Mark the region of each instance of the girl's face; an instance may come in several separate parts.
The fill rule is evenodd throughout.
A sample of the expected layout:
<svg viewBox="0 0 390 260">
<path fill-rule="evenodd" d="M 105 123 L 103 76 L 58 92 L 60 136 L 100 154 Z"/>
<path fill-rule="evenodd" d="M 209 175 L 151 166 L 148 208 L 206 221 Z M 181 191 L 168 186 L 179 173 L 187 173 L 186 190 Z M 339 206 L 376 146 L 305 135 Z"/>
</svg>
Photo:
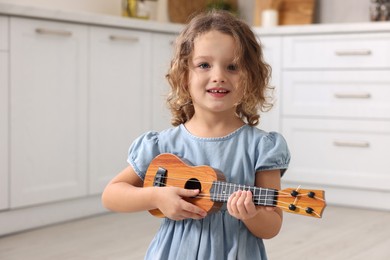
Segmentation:
<svg viewBox="0 0 390 260">
<path fill-rule="evenodd" d="M 239 69 L 234 62 L 234 56 L 236 45 L 234 39 L 229 35 L 213 30 L 199 36 L 194 40 L 194 48 L 192 56 L 190 60 L 189 82 L 188 87 L 196 113 L 202 112 L 211 112 L 218 113 L 222 112 L 235 113 L 235 106 L 241 99 L 242 95 L 242 91 L 239 87 Z"/>
</svg>

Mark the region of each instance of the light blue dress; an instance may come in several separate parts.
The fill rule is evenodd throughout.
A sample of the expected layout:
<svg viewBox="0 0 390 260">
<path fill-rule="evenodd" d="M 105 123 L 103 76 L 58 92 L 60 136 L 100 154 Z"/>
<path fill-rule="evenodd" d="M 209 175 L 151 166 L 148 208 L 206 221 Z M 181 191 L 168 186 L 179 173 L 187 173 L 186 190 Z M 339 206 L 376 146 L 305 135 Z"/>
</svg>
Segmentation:
<svg viewBox="0 0 390 260">
<path fill-rule="evenodd" d="M 268 133 L 257 128 L 245 125 L 225 137 L 215 138 L 200 138 L 193 135 L 183 125 L 160 132 L 147 132 L 134 141 L 129 150 L 128 161 L 140 178 L 144 179 L 147 168 L 152 159 L 160 153 L 172 153 L 194 165 L 208 165 L 224 173 L 227 182 L 255 186 L 255 173 L 263 170 L 280 169 L 282 174 L 287 169 L 290 159 L 290 154 L 285 140 L 280 134 L 273 132 Z M 262 239 L 253 236 L 243 223 L 229 214 L 224 205 L 220 211 L 210 214 L 202 220 L 195 220 L 189 219 L 181 221 L 174 221 L 167 218 L 163 219 L 159 230 L 148 249 L 145 259 L 178 260 L 206 259 L 215 260 L 230 260 L 237 259 L 254 260 L 267 259 Z"/>
</svg>

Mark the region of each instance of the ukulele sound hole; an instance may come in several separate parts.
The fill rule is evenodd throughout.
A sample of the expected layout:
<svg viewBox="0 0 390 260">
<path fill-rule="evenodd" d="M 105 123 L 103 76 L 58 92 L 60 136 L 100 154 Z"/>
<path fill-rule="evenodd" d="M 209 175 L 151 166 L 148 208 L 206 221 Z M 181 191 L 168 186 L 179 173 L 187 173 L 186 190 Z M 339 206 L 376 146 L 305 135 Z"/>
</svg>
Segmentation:
<svg viewBox="0 0 390 260">
<path fill-rule="evenodd" d="M 201 184 L 199 180 L 195 178 L 192 178 L 188 180 L 185 184 L 184 188 L 187 189 L 197 189 L 201 190 L 202 189 Z"/>
</svg>

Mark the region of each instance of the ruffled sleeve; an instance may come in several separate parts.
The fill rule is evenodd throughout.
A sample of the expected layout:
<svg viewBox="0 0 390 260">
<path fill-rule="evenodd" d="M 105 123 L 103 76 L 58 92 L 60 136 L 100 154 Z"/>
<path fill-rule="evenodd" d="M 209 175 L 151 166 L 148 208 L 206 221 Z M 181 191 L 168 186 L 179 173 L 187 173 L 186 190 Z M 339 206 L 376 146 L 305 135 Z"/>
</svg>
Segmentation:
<svg viewBox="0 0 390 260">
<path fill-rule="evenodd" d="M 158 140 L 159 133 L 155 132 L 147 132 L 136 139 L 129 148 L 127 161 L 131 165 L 138 176 L 143 180 L 145 176 L 148 167 L 153 158 L 157 156 L 160 152 L 158 142 L 159 144 L 159 138 Z"/>
<path fill-rule="evenodd" d="M 260 171 L 278 169 L 280 169 L 282 176 L 288 167 L 290 160 L 290 153 L 286 142 L 282 135 L 275 132 L 271 132 L 261 138 L 259 143 L 257 160 L 255 168 L 257 173 L 257 171 Z"/>
</svg>

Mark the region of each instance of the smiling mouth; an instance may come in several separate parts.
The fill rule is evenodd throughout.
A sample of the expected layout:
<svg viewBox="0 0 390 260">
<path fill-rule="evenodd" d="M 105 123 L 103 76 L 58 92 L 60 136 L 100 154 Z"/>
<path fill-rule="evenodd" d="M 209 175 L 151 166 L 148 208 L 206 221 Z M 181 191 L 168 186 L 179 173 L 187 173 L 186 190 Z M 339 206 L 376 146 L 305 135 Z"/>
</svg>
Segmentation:
<svg viewBox="0 0 390 260">
<path fill-rule="evenodd" d="M 230 92 L 228 90 L 220 89 L 209 89 L 211 90 L 207 90 L 207 92 L 211 93 L 222 94 L 226 94 Z"/>
</svg>

